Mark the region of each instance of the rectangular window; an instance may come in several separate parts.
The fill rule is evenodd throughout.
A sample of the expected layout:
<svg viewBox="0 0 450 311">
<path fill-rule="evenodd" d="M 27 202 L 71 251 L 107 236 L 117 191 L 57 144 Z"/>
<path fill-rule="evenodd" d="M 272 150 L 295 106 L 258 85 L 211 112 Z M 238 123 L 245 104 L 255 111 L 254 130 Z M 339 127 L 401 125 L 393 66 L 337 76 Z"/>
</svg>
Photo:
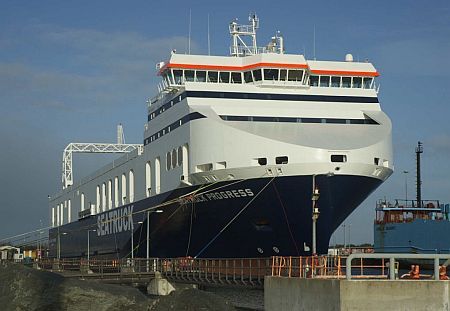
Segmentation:
<svg viewBox="0 0 450 311">
<path fill-rule="evenodd" d="M 280 81 L 286 81 L 287 75 L 287 70 L 285 69 L 281 69 L 280 72 Z"/>
<path fill-rule="evenodd" d="M 301 82 L 303 78 L 303 70 L 289 70 L 288 73 L 288 81 L 294 81 Z"/>
<path fill-rule="evenodd" d="M 320 86 L 323 87 L 329 87 L 330 83 L 330 76 L 321 76 L 320 79 Z"/>
<path fill-rule="evenodd" d="M 278 69 L 264 69 L 264 80 L 269 80 L 273 81 L 278 80 L 278 73 L 279 73 Z"/>
<path fill-rule="evenodd" d="M 181 70 L 173 70 L 174 78 L 175 80 L 175 84 L 181 85 L 183 80 L 183 71 Z"/>
<path fill-rule="evenodd" d="M 310 86 L 318 86 L 319 82 L 319 76 L 310 76 Z"/>
<path fill-rule="evenodd" d="M 222 83 L 229 83 L 230 76 L 230 72 L 220 72 L 219 77 L 219 82 Z"/>
<path fill-rule="evenodd" d="M 345 155 L 331 155 L 331 162 L 347 162 L 347 156 Z"/>
<path fill-rule="evenodd" d="M 368 89 L 371 88 L 372 83 L 373 79 L 374 78 L 365 78 L 364 77 L 363 82 L 364 89 Z"/>
<path fill-rule="evenodd" d="M 196 71 L 196 81 L 199 82 L 206 82 L 206 71 Z"/>
<path fill-rule="evenodd" d="M 350 88 L 351 86 L 351 77 L 342 77 L 342 87 L 345 88 Z"/>
<path fill-rule="evenodd" d="M 288 164 L 288 157 L 286 156 L 278 156 L 280 157 L 276 157 L 276 164 Z"/>
<path fill-rule="evenodd" d="M 174 84 L 174 80 L 173 78 L 172 71 L 168 70 L 170 71 L 167 71 L 167 73 L 168 81 L 171 83 L 169 84 Z"/>
<path fill-rule="evenodd" d="M 251 71 L 248 71 L 244 72 L 244 79 L 245 83 L 252 83 L 253 81 L 252 75 Z"/>
<path fill-rule="evenodd" d="M 241 72 L 232 72 L 231 75 L 231 81 L 232 83 L 236 83 L 241 84 L 242 82 L 242 76 Z"/>
<path fill-rule="evenodd" d="M 216 71 L 208 71 L 208 82 L 213 83 L 217 83 L 218 81 L 218 72 Z"/>
<path fill-rule="evenodd" d="M 338 77 L 331 77 L 331 86 L 334 87 L 340 87 L 340 79 L 342 78 Z"/>
<path fill-rule="evenodd" d="M 257 70 L 253 70 L 253 76 L 255 81 L 261 81 L 262 79 L 262 74 L 261 69 L 255 69 Z"/>
<path fill-rule="evenodd" d="M 362 86 L 362 78 L 360 77 L 353 77 L 353 86 L 351 87 L 356 88 L 361 88 Z"/>
<path fill-rule="evenodd" d="M 185 81 L 190 82 L 194 81 L 194 73 L 196 73 L 192 70 L 186 70 L 184 71 Z"/>
</svg>

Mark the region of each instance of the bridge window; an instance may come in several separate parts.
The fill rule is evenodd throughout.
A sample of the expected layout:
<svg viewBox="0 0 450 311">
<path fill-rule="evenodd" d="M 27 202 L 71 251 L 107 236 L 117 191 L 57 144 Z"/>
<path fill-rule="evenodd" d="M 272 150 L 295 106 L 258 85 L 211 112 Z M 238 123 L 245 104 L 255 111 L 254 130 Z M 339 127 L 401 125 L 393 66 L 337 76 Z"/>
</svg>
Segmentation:
<svg viewBox="0 0 450 311">
<path fill-rule="evenodd" d="M 332 77 L 331 78 L 331 86 L 334 87 L 340 87 L 340 85 L 341 77 L 334 76 Z"/>
<path fill-rule="evenodd" d="M 252 83 L 253 81 L 253 79 L 251 71 L 248 71 L 244 72 L 244 79 L 245 83 Z"/>
<path fill-rule="evenodd" d="M 280 81 L 285 81 L 287 77 L 287 70 L 285 69 L 281 69 L 280 72 L 280 78 L 279 76 Z"/>
<path fill-rule="evenodd" d="M 222 83 L 229 83 L 230 77 L 230 72 L 220 72 L 219 77 L 219 82 Z"/>
<path fill-rule="evenodd" d="M 363 81 L 364 89 L 367 89 L 371 88 L 372 84 L 373 78 L 364 78 Z"/>
<path fill-rule="evenodd" d="M 206 71 L 196 71 L 196 81 L 199 82 L 206 82 Z"/>
<path fill-rule="evenodd" d="M 253 76 L 255 81 L 261 81 L 262 79 L 262 73 L 261 69 L 255 69 L 257 70 L 253 70 Z"/>
<path fill-rule="evenodd" d="M 288 81 L 294 81 L 301 82 L 303 78 L 303 70 L 289 70 L 288 73 Z"/>
<path fill-rule="evenodd" d="M 353 77 L 353 83 L 352 87 L 355 88 L 361 88 L 362 86 L 362 78 L 360 77 Z"/>
<path fill-rule="evenodd" d="M 173 84 L 174 82 L 173 76 L 171 71 L 166 71 L 167 80 L 169 81 L 169 84 Z"/>
<path fill-rule="evenodd" d="M 329 87 L 330 81 L 330 76 L 320 76 L 320 86 L 323 87 Z"/>
<path fill-rule="evenodd" d="M 181 70 L 173 70 L 174 80 L 175 80 L 175 84 L 181 85 L 183 82 L 183 71 Z"/>
<path fill-rule="evenodd" d="M 350 88 L 351 86 L 351 77 L 342 77 L 342 87 L 345 88 Z"/>
<path fill-rule="evenodd" d="M 219 82 L 218 81 L 218 72 L 216 71 L 208 71 L 208 82 L 215 83 Z"/>
<path fill-rule="evenodd" d="M 318 86 L 319 82 L 319 76 L 310 76 L 310 86 Z"/>
<path fill-rule="evenodd" d="M 264 69 L 264 80 L 269 80 L 273 81 L 274 80 L 278 80 L 279 69 Z"/>
<path fill-rule="evenodd" d="M 194 73 L 196 73 L 192 70 L 185 70 L 184 72 L 185 80 L 186 82 L 190 82 L 194 81 Z"/>
<path fill-rule="evenodd" d="M 232 72 L 231 75 L 231 83 L 237 83 L 241 84 L 242 82 L 242 76 L 241 72 Z"/>
</svg>

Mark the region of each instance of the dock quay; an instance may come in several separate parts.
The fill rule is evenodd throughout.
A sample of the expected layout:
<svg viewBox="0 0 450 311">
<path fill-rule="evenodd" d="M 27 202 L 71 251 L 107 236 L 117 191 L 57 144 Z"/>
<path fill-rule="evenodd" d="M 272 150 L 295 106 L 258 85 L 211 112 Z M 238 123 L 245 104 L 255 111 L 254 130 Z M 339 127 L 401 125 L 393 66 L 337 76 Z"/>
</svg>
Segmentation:
<svg viewBox="0 0 450 311">
<path fill-rule="evenodd" d="M 385 308 L 391 310 L 449 310 L 450 290 L 446 267 L 440 264 L 446 260 L 450 260 L 450 255 L 438 254 L 423 255 L 407 254 L 353 254 L 347 257 L 337 256 L 318 256 L 220 259 L 178 258 L 164 258 L 107 260 L 63 259 L 45 259 L 34 263 L 34 267 L 59 273 L 68 278 L 90 279 L 106 283 L 139 286 L 147 286 L 148 292 L 155 295 L 168 295 L 176 288 L 171 284 L 184 283 L 199 286 L 216 286 L 264 289 L 264 310 L 377 310 Z M 400 276 L 398 268 L 398 261 L 405 258 L 427 260 L 434 264 L 434 270 L 417 274 L 415 268 Z"/>
</svg>

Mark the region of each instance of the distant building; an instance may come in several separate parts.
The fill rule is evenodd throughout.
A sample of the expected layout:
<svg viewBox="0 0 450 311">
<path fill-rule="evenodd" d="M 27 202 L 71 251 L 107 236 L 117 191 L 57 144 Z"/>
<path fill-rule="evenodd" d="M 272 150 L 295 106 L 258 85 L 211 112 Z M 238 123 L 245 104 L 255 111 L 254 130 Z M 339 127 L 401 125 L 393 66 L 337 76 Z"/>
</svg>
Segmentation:
<svg viewBox="0 0 450 311">
<path fill-rule="evenodd" d="M 23 255 L 21 252 L 20 248 L 15 247 L 7 245 L 5 246 L 0 246 L 0 259 L 3 260 L 21 260 L 23 259 Z"/>
</svg>

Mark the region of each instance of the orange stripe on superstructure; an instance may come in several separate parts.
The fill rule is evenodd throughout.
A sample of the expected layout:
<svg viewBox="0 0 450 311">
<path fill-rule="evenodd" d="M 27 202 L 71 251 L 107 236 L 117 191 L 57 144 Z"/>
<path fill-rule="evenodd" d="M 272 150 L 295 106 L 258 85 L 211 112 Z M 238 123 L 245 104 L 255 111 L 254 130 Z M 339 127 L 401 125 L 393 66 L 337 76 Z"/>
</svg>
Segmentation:
<svg viewBox="0 0 450 311">
<path fill-rule="evenodd" d="M 311 74 L 326 75 L 346 76 L 366 76 L 375 77 L 379 76 L 379 73 L 375 71 L 376 72 L 372 72 L 352 71 L 332 70 L 311 70 Z"/>
<path fill-rule="evenodd" d="M 309 68 L 307 64 L 280 63 L 257 63 L 244 66 L 233 66 L 211 65 L 186 64 L 174 63 L 169 63 L 164 66 L 159 72 L 161 72 L 168 68 L 181 69 L 206 70 L 229 71 L 239 71 L 252 69 L 256 68 L 267 67 L 283 68 L 294 69 L 307 69 Z M 330 70 L 309 70 L 314 74 L 325 75 L 348 76 L 362 76 L 375 77 L 379 76 L 379 72 L 359 71 Z"/>
<path fill-rule="evenodd" d="M 290 68 L 303 69 L 308 68 L 307 64 L 296 64 L 274 63 L 257 63 L 249 65 L 243 66 L 231 66 L 209 65 L 185 64 L 169 63 L 171 64 L 166 64 L 168 68 L 191 69 L 215 70 L 234 71 L 232 70 L 240 71 L 245 70 L 262 67 Z"/>
</svg>

